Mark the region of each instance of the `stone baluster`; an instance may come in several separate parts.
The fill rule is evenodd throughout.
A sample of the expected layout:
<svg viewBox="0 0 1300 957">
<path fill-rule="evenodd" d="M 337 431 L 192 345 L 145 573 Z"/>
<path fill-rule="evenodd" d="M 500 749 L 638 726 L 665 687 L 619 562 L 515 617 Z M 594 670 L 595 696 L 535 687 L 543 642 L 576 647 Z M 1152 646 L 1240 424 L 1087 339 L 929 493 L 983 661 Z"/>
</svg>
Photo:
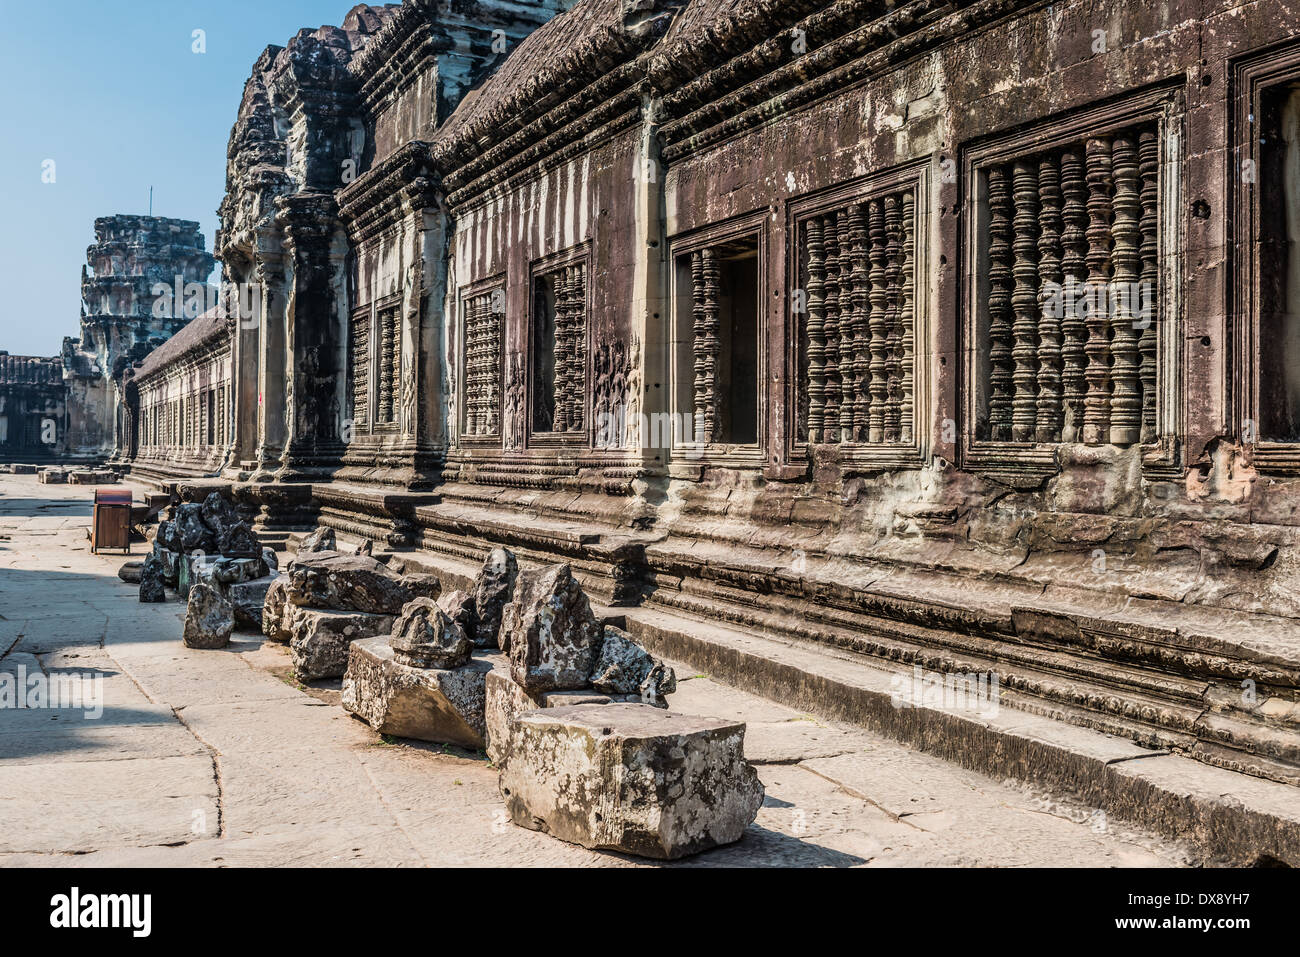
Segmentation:
<svg viewBox="0 0 1300 957">
<path fill-rule="evenodd" d="M 1037 417 L 1037 368 L 1039 311 L 1038 306 L 1039 277 L 1038 270 L 1039 189 L 1037 164 L 1028 160 L 1018 160 L 1013 166 L 1014 242 L 1014 288 L 1012 300 L 1014 314 L 1013 333 L 1014 388 L 1012 420 L 1012 440 L 1018 442 L 1032 441 L 1035 436 Z"/>
<path fill-rule="evenodd" d="M 1139 158 L 1141 218 L 1139 226 L 1141 234 L 1141 278 L 1143 321 L 1139 343 L 1140 363 L 1139 372 L 1142 394 L 1141 442 L 1150 443 L 1157 441 L 1157 322 L 1159 314 L 1159 245 L 1158 241 L 1159 157 L 1158 140 L 1155 132 L 1148 130 L 1139 135 Z"/>
<path fill-rule="evenodd" d="M 886 353 L 888 340 L 886 266 L 886 235 L 884 202 L 874 199 L 869 205 L 869 231 L 871 252 L 870 291 L 870 367 L 869 388 L 871 396 L 868 441 L 877 444 L 884 441 L 885 409 L 888 397 L 888 387 Z"/>
<path fill-rule="evenodd" d="M 1108 304 L 1113 182 L 1111 144 L 1109 138 L 1091 138 L 1087 141 L 1085 154 L 1089 220 L 1087 261 L 1089 290 L 1086 324 L 1089 336 L 1085 347 L 1088 363 L 1085 373 L 1087 388 L 1084 410 L 1083 442 L 1087 444 L 1103 444 L 1109 439 L 1111 382 Z"/>
<path fill-rule="evenodd" d="M 1012 202 L 1005 167 L 992 167 L 988 174 L 989 227 L 989 295 L 990 387 L 989 410 L 990 438 L 995 441 L 1011 440 L 1014 369 L 1012 345 Z"/>
<path fill-rule="evenodd" d="M 824 220 L 824 238 L 827 267 L 825 283 L 825 327 L 827 343 L 825 372 L 826 380 L 825 437 L 827 442 L 838 442 L 840 438 L 840 404 L 842 377 L 840 371 L 841 342 L 846 331 L 847 317 L 842 317 L 840 311 L 840 279 L 839 234 L 835 216 L 829 214 Z"/>
<path fill-rule="evenodd" d="M 1060 440 L 1063 422 L 1062 409 L 1062 335 L 1060 286 L 1062 282 L 1062 194 L 1060 186 L 1060 172 L 1055 155 L 1041 157 L 1038 174 L 1040 219 L 1039 253 L 1040 307 L 1037 386 L 1038 390 L 1035 437 L 1038 442 L 1054 442 Z"/>
<path fill-rule="evenodd" d="M 900 295 L 900 321 L 902 328 L 900 344 L 901 389 L 900 420 L 900 442 L 910 445 L 914 442 L 914 421 L 915 311 L 915 193 L 910 189 L 903 193 L 902 251 L 902 283 Z"/>
<path fill-rule="evenodd" d="M 1085 345 L 1087 333 L 1078 299 L 1086 277 L 1087 227 L 1087 190 L 1081 154 L 1074 148 L 1065 150 L 1061 157 L 1061 183 L 1063 199 L 1062 269 L 1065 288 L 1062 328 L 1062 397 L 1063 411 L 1062 441 L 1078 443 L 1082 434 L 1084 403 L 1087 392 L 1085 372 L 1087 360 Z"/>
<path fill-rule="evenodd" d="M 1116 290 L 1111 318 L 1113 363 L 1111 369 L 1113 389 L 1111 398 L 1109 440 L 1112 445 L 1127 446 L 1140 442 L 1143 398 L 1139 370 L 1139 331 L 1135 326 L 1140 300 L 1139 282 L 1141 277 L 1140 230 L 1141 205 L 1138 152 L 1136 143 L 1130 135 L 1119 135 L 1112 142 L 1112 163 L 1114 184 L 1112 238 L 1113 283 Z"/>
<path fill-rule="evenodd" d="M 822 443 L 826 395 L 825 364 L 826 349 L 824 289 L 826 268 L 822 220 L 815 216 L 804 225 L 804 232 L 808 277 L 806 291 L 806 332 L 808 344 L 808 443 L 815 444 Z"/>
<path fill-rule="evenodd" d="M 581 264 L 571 267 L 570 288 L 571 294 L 570 299 L 572 311 L 573 361 L 570 377 L 570 431 L 581 432 L 585 429 L 587 340 L 587 328 L 586 305 L 587 301 L 586 280 L 586 266 Z"/>
<path fill-rule="evenodd" d="M 899 421 L 901 405 L 901 375 L 899 359 L 900 340 L 899 281 L 901 266 L 901 244 L 902 212 L 900 197 L 894 194 L 884 200 L 886 240 L 886 269 L 885 284 L 887 297 L 886 320 L 887 333 L 885 355 L 886 398 L 882 442 L 897 442 L 899 435 Z"/>
<path fill-rule="evenodd" d="M 569 428 L 569 384 L 571 344 L 571 319 L 569 282 L 567 270 L 559 270 L 551 278 L 554 301 L 553 356 L 554 360 L 552 388 L 553 412 L 551 432 L 566 432 Z"/>
<path fill-rule="evenodd" d="M 839 303 L 841 320 L 840 357 L 839 369 L 841 374 L 840 426 L 841 441 L 850 442 L 856 439 L 859 427 L 865 425 L 859 421 L 859 414 L 862 410 L 858 397 L 863 386 L 863 371 L 860 359 L 860 351 L 863 338 L 863 311 L 856 305 L 865 291 L 865 278 L 861 272 L 859 259 L 855 257 L 855 244 L 865 246 L 865 235 L 855 238 L 855 233 L 864 228 L 851 209 L 837 213 L 840 270 Z"/>
</svg>

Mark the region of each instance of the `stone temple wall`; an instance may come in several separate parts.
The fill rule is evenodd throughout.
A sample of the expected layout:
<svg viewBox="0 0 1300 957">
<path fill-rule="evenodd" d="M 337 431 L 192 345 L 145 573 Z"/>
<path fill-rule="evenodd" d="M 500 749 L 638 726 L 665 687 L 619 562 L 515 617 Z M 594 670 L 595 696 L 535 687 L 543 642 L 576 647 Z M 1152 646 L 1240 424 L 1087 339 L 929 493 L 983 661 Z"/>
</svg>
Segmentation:
<svg viewBox="0 0 1300 957">
<path fill-rule="evenodd" d="M 600 599 L 626 607 L 631 630 L 689 628 L 699 619 L 944 671 L 998 670 L 1014 705 L 1281 780 L 1300 780 L 1294 736 L 1240 695 L 1243 680 L 1299 702 L 1300 408 L 1291 210 L 1292 168 L 1300 109 L 1300 54 L 1283 0 L 880 2 L 876 0 L 580 0 L 575 4 L 457 4 L 410 0 L 399 7 L 355 7 L 341 27 L 303 33 L 258 60 L 234 128 L 219 250 L 228 279 L 258 284 L 263 313 L 232 334 L 231 447 L 222 475 L 271 527 L 317 523 L 425 553 L 448 574 L 461 574 L 502 543 L 530 562 L 565 560 Z"/>
</svg>

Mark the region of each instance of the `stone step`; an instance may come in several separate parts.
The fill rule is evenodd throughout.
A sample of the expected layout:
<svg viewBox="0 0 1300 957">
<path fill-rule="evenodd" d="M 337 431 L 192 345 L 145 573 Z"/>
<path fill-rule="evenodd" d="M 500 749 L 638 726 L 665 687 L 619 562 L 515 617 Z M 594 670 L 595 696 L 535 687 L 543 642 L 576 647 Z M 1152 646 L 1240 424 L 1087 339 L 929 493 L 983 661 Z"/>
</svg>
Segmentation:
<svg viewBox="0 0 1300 957">
<path fill-rule="evenodd" d="M 1227 770 L 1167 750 L 1144 747 L 1127 738 L 1015 707 L 1015 696 L 1003 690 L 999 707 L 970 708 L 938 701 L 902 706 L 898 703 L 915 679 L 914 668 L 792 639 L 783 640 L 654 609 L 626 609 L 627 628 L 651 653 L 683 663 L 714 679 L 828 719 L 857 724 L 964 767 L 997 777 L 1010 778 L 1069 793 L 1117 818 L 1191 841 L 1203 856 L 1202 863 L 1256 864 L 1278 861 L 1300 867 L 1300 787 Z"/>
</svg>

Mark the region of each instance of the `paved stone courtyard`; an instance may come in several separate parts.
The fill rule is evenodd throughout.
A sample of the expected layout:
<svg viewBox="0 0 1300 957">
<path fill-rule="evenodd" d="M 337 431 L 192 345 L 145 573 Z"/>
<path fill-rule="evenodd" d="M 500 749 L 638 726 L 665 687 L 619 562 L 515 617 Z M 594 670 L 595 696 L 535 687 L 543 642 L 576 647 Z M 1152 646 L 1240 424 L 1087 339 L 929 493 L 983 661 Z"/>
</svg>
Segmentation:
<svg viewBox="0 0 1300 957">
<path fill-rule="evenodd" d="M 589 851 L 507 824 L 492 768 L 483 755 L 383 739 L 339 708 L 339 681 L 303 688 L 290 675 L 288 652 L 256 635 L 242 634 L 224 651 L 190 651 L 180 644 L 182 604 L 144 605 L 115 572 L 127 558 L 88 551 L 89 489 L 39 485 L 34 477 L 0 477 L 0 672 L 102 675 L 103 715 L 88 721 L 81 710 L 0 709 L 0 862 L 5 865 L 166 866 L 463 866 L 620 866 L 643 862 Z M 1107 821 L 1099 811 L 1010 782 L 1000 783 L 858 730 L 832 726 L 677 666 L 681 689 L 670 701 L 675 710 L 748 721 L 747 755 L 757 766 L 768 797 L 744 840 L 672 866 L 1172 866 L 1186 860 L 1178 845 Z"/>
</svg>

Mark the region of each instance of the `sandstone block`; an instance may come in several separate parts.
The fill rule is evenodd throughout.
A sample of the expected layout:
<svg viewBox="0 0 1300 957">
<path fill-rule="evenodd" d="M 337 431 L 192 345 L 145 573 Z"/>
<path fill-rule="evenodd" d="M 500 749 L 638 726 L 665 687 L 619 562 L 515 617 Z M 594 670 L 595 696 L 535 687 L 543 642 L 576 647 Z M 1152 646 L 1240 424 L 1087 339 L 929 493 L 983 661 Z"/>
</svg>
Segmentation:
<svg viewBox="0 0 1300 957">
<path fill-rule="evenodd" d="M 589 686 L 591 674 L 600 650 L 603 629 L 593 612 L 588 599 L 567 565 L 556 565 L 538 571 L 521 573 L 516 581 L 513 599 L 504 612 L 501 630 L 508 638 L 512 678 L 530 692 L 583 689 Z"/>
<path fill-rule="evenodd" d="M 231 502 L 219 492 L 215 491 L 208 495 L 200 507 L 200 515 L 205 525 L 219 538 L 223 535 L 228 533 L 231 527 L 241 522 L 241 518 Z"/>
<path fill-rule="evenodd" d="M 151 554 L 146 560 L 141 570 L 139 584 L 139 601 L 143 603 L 161 603 L 166 602 L 164 569 L 161 560 L 155 555 Z"/>
<path fill-rule="evenodd" d="M 627 632 L 612 626 L 605 626 L 601 648 L 592 675 L 591 686 L 598 691 L 619 694 L 640 694 L 642 684 L 648 678 L 656 663 L 654 658 L 637 644 Z"/>
<path fill-rule="evenodd" d="M 419 668 L 453 669 L 469 663 L 473 646 L 460 627 L 430 598 L 418 598 L 404 608 L 392 631 L 391 645 L 400 663 Z"/>
<path fill-rule="evenodd" d="M 298 555 L 304 555 L 317 552 L 335 552 L 337 548 L 336 534 L 332 528 L 319 527 L 304 538 L 298 549 Z"/>
<path fill-rule="evenodd" d="M 519 574 L 518 564 L 514 555 L 506 549 L 498 548 L 490 554 L 474 585 L 473 595 L 476 618 L 476 629 L 473 641 L 477 647 L 500 647 L 504 651 L 508 651 L 508 645 L 501 642 L 500 631 L 505 608 L 513 598 L 515 585 Z"/>
<path fill-rule="evenodd" d="M 202 552 L 210 553 L 216 551 L 217 542 L 216 537 L 203 520 L 200 504 L 184 503 L 176 507 L 176 516 L 175 528 L 180 541 L 180 550 L 185 553 Z"/>
<path fill-rule="evenodd" d="M 180 559 L 180 554 L 160 546 L 156 540 L 152 555 L 157 558 L 162 568 L 162 576 L 165 583 L 173 587 L 177 587 L 179 581 Z"/>
<path fill-rule="evenodd" d="M 268 592 L 277 579 L 274 574 L 248 581 L 238 582 L 230 585 L 227 592 L 227 597 L 233 608 L 236 627 L 242 630 L 262 631 L 263 615 Z"/>
<path fill-rule="evenodd" d="M 240 521 L 224 528 L 217 536 L 217 548 L 224 557 L 254 558 L 261 562 L 261 545 L 251 528 L 246 522 Z"/>
<path fill-rule="evenodd" d="M 290 652 L 295 674 L 302 682 L 343 677 L 348 668 L 349 648 L 351 641 L 389 634 L 395 621 L 392 616 L 355 612 L 343 612 L 293 607 L 289 610 L 291 631 Z"/>
<path fill-rule="evenodd" d="M 214 587 L 198 582 L 190 588 L 182 641 L 188 647 L 198 649 L 217 649 L 226 647 L 229 643 L 234 624 L 234 611 L 229 602 Z"/>
<path fill-rule="evenodd" d="M 292 607 L 288 600 L 287 594 L 288 578 L 284 574 L 275 579 L 268 589 L 263 608 L 261 623 L 262 632 L 266 637 L 279 641 L 288 641 L 292 638 L 291 621 L 286 621 L 287 614 Z"/>
<path fill-rule="evenodd" d="M 417 596 L 401 577 L 373 558 L 323 553 L 296 559 L 289 574 L 288 597 L 293 604 L 304 607 L 344 611 L 358 611 L 376 614 L 397 615 Z"/>
<path fill-rule="evenodd" d="M 455 591 L 442 595 L 438 600 L 438 605 L 451 620 L 455 622 L 470 641 L 477 647 L 477 616 L 475 606 L 475 601 L 472 595 L 464 591 Z"/>
<path fill-rule="evenodd" d="M 132 561 L 126 563 L 119 568 L 118 575 L 119 579 L 126 583 L 137 584 L 141 581 L 144 562 L 140 561 Z"/>
<path fill-rule="evenodd" d="M 589 689 L 573 691 L 540 692 L 532 695 L 512 679 L 508 669 L 498 668 L 487 675 L 485 691 L 485 722 L 488 758 L 498 767 L 502 766 L 506 757 L 508 740 L 515 721 L 521 715 L 537 709 L 572 706 L 582 704 L 612 704 L 615 698 Z"/>
<path fill-rule="evenodd" d="M 416 668 L 400 663 L 386 637 L 355 641 L 350 648 L 348 669 L 344 680 L 342 702 L 345 709 L 368 723 L 375 731 L 400 737 L 479 749 L 485 746 L 486 730 L 484 720 L 486 678 L 493 668 L 493 659 L 485 656 L 476 657 L 463 667 L 448 670 Z"/>
<path fill-rule="evenodd" d="M 676 859 L 739 840 L 756 816 L 765 792 L 754 769 L 743 757 L 745 724 L 704 717 L 686 716 L 634 703 L 537 710 L 517 719 L 499 783 L 512 822 L 591 849 L 609 850 L 657 859 Z"/>
</svg>

